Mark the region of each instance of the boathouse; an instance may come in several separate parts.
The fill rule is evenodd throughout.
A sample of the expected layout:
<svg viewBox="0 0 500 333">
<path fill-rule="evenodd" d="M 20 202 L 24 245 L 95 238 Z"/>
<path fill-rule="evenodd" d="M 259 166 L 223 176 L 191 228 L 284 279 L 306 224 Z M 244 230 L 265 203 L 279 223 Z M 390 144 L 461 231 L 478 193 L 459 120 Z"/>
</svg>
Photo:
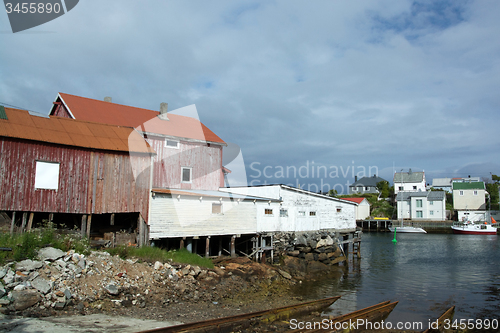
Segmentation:
<svg viewBox="0 0 500 333">
<path fill-rule="evenodd" d="M 0 107 L 0 200 L 0 210 L 8 213 L 12 219 L 11 230 L 29 230 L 44 219 L 65 223 L 67 227 L 78 227 L 84 235 L 98 237 L 111 230 L 124 230 L 137 234 L 137 240 L 130 240 L 141 245 L 148 242 L 148 230 L 150 186 L 150 171 L 151 159 L 155 152 L 133 128 L 73 120 L 52 116 L 35 116 L 26 111 Z"/>
</svg>

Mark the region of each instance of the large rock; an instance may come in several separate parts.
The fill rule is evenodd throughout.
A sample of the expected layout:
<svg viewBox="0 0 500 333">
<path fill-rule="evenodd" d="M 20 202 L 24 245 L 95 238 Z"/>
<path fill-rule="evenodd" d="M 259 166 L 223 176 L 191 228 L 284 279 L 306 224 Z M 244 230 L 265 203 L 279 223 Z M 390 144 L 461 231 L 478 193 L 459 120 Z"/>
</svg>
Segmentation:
<svg viewBox="0 0 500 333">
<path fill-rule="evenodd" d="M 36 277 L 31 283 L 32 287 L 36 289 L 41 292 L 41 293 L 46 294 L 50 291 L 52 287 L 50 282 L 45 279 L 41 277 Z"/>
<path fill-rule="evenodd" d="M 45 260 L 54 261 L 65 256 L 66 253 L 64 251 L 50 247 L 45 247 L 47 248 L 43 248 L 38 251 L 38 255 L 39 259 L 43 261 Z"/>
<path fill-rule="evenodd" d="M 12 291 L 13 304 L 12 302 L 12 304 L 15 310 L 18 311 L 23 310 L 32 306 L 38 303 L 41 299 L 40 295 L 37 291 L 31 290 L 24 290 L 20 291 Z"/>
<path fill-rule="evenodd" d="M 16 266 L 16 270 L 21 271 L 32 271 L 41 268 L 43 265 L 44 264 L 40 261 L 34 261 L 30 259 L 28 259 L 17 263 Z"/>
<path fill-rule="evenodd" d="M 104 287 L 104 288 L 109 294 L 113 295 L 117 295 L 119 294 L 119 290 L 117 286 L 114 284 L 110 284 Z"/>
<path fill-rule="evenodd" d="M 319 240 L 317 244 L 316 243 L 316 248 L 327 246 L 332 246 L 334 243 L 333 239 L 329 236 L 326 237 L 326 238 Z"/>
</svg>

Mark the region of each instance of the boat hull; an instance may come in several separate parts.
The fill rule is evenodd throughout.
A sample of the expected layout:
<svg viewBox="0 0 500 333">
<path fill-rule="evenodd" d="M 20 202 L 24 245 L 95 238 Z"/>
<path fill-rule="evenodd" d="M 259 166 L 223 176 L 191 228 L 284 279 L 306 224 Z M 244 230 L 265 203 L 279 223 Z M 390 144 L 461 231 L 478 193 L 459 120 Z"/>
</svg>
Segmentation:
<svg viewBox="0 0 500 333">
<path fill-rule="evenodd" d="M 390 227 L 389 230 L 394 233 L 395 229 L 397 233 L 427 233 L 424 229 L 416 227 L 399 227 L 393 228 L 395 227 Z"/>
<path fill-rule="evenodd" d="M 493 231 L 491 228 L 487 229 L 476 229 L 451 226 L 452 229 L 454 234 L 460 234 L 479 235 L 497 235 L 497 231 L 495 227 Z"/>
</svg>

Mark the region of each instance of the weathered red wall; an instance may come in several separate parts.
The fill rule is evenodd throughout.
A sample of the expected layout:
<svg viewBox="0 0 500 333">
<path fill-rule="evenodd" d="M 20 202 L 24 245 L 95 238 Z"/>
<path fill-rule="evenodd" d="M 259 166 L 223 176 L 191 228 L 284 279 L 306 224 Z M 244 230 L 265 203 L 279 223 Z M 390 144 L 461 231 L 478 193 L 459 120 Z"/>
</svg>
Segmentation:
<svg viewBox="0 0 500 333">
<path fill-rule="evenodd" d="M 130 212 L 140 212 L 144 219 L 148 221 L 148 202 L 150 194 L 150 156 L 145 154 L 132 156 L 124 152 L 96 151 L 52 144 L 7 138 L 0 138 L 0 210 L 36 212 L 93 214 Z M 36 160 L 55 162 L 60 163 L 59 184 L 58 190 L 34 189 Z M 132 169 L 143 171 L 135 178 Z"/>
<path fill-rule="evenodd" d="M 195 189 L 208 190 L 218 190 L 221 184 L 222 146 L 218 145 L 194 142 L 180 141 L 179 149 L 165 147 L 164 138 L 155 138 L 149 137 L 147 140 L 151 146 L 158 154 L 152 158 L 154 162 L 153 171 L 153 188 Z M 192 183 L 181 183 L 181 167 L 192 167 Z"/>
</svg>

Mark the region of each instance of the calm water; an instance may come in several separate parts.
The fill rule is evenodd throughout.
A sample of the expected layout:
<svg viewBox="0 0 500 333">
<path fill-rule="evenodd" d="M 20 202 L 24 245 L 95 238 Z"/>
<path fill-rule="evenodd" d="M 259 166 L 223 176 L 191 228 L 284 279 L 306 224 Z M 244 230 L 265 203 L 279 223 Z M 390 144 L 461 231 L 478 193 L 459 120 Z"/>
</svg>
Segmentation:
<svg viewBox="0 0 500 333">
<path fill-rule="evenodd" d="M 392 243 L 393 235 L 389 233 L 364 233 L 361 248 L 362 259 L 345 269 L 343 277 L 339 280 L 328 280 L 311 283 L 304 283 L 297 292 L 314 296 L 318 298 L 330 296 L 342 295 L 341 299 L 334 304 L 328 314 L 342 314 L 387 300 L 400 301 L 387 320 L 395 323 L 399 321 L 410 322 L 418 321 L 427 324 L 430 319 L 434 319 L 452 305 L 456 305 L 455 318 L 474 319 L 479 318 L 500 319 L 500 236 L 437 234 L 397 234 L 397 244 Z"/>
</svg>

